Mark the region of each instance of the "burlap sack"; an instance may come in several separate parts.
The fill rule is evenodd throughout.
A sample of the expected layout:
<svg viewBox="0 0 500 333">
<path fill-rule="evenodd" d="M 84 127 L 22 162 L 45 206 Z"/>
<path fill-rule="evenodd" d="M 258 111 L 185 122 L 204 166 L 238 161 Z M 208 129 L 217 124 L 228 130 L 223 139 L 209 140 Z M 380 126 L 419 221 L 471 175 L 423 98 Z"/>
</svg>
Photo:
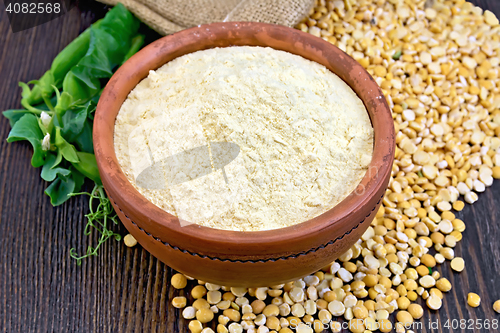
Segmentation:
<svg viewBox="0 0 500 333">
<path fill-rule="evenodd" d="M 250 21 L 271 23 L 289 26 L 294 26 L 307 14 L 314 4 L 314 0 L 97 0 L 106 4 L 115 5 L 120 1 L 141 20 L 159 33 L 164 35 L 173 33 L 180 30 L 206 23 L 226 21 Z"/>
</svg>

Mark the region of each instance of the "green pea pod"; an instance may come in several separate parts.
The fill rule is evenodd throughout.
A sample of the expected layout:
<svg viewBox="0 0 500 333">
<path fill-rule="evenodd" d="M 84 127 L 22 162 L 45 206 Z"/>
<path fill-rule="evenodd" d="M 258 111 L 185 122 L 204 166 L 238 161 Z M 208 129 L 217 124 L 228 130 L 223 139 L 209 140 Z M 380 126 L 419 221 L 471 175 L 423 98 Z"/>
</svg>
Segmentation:
<svg viewBox="0 0 500 333">
<path fill-rule="evenodd" d="M 92 29 L 89 27 L 74 40 L 63 49 L 56 57 L 53 61 L 51 67 L 52 72 L 54 76 L 54 82 L 56 86 L 59 86 L 63 81 L 67 73 L 85 56 L 88 51 L 90 43 L 91 35 L 90 30 Z M 92 24 L 93 27 L 99 27 L 103 19 L 101 19 Z"/>
<path fill-rule="evenodd" d="M 87 29 L 63 49 L 56 57 L 52 63 L 51 68 L 54 78 L 54 82 L 56 86 L 60 85 L 66 75 L 72 67 L 76 65 L 81 58 L 85 55 L 89 47 L 90 39 L 90 29 Z"/>
<path fill-rule="evenodd" d="M 21 103 L 24 107 L 28 108 L 43 101 L 43 97 L 50 98 L 53 93 L 52 85 L 59 87 L 63 81 L 66 75 L 72 67 L 76 65 L 81 58 L 85 56 L 89 48 L 90 40 L 90 28 L 88 28 L 61 51 L 52 62 L 51 69 L 44 74 L 38 81 L 36 81 L 31 91 L 26 84 L 21 82 L 20 85 L 23 85 L 23 96 Z M 100 19 L 92 25 L 98 27 L 103 19 Z"/>
<path fill-rule="evenodd" d="M 77 152 L 77 155 L 80 161 L 79 163 L 72 163 L 73 166 L 81 173 L 88 178 L 89 178 L 99 185 L 102 185 L 101 179 L 97 165 L 95 155 L 90 153 L 82 152 Z"/>
<path fill-rule="evenodd" d="M 78 78 L 71 70 L 66 76 L 63 81 L 63 91 L 66 92 L 73 97 L 73 101 L 81 104 L 86 102 L 90 99 L 97 93 L 100 91 L 100 82 L 98 78 L 93 78 L 89 77 L 87 83 Z"/>
<path fill-rule="evenodd" d="M 122 64 L 126 62 L 129 58 L 139 51 L 144 43 L 144 39 L 145 39 L 144 35 L 138 35 L 134 37 L 131 42 L 131 46 L 129 50 L 125 56 L 122 62 Z"/>
<path fill-rule="evenodd" d="M 58 93 L 58 98 L 57 103 L 54 109 L 55 111 L 56 116 L 59 121 L 58 125 L 62 127 L 63 125 L 62 118 L 66 112 L 71 106 L 73 102 L 73 96 L 68 93 L 64 91 L 63 92 L 63 93 L 59 95 Z"/>
</svg>

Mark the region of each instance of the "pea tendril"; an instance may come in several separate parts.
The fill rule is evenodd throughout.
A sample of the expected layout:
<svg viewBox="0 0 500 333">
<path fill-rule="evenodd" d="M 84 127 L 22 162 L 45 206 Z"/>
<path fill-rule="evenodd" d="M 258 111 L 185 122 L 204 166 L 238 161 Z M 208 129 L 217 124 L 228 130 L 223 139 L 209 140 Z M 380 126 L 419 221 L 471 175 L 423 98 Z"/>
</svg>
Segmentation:
<svg viewBox="0 0 500 333">
<path fill-rule="evenodd" d="M 102 244 L 106 242 L 109 238 L 114 237 L 116 241 L 120 241 L 122 236 L 110 229 L 109 221 L 110 221 L 114 224 L 118 225 L 118 217 L 114 211 L 110 201 L 105 194 L 104 189 L 102 185 L 95 185 L 92 192 L 82 192 L 69 194 L 70 196 L 83 195 L 89 195 L 89 206 L 90 212 L 85 215 L 87 219 L 87 224 L 83 233 L 87 236 L 91 235 L 93 229 L 100 233 L 98 244 L 94 247 L 88 246 L 86 253 L 80 256 L 77 253 L 75 248 L 70 248 L 70 256 L 76 260 L 78 265 L 81 265 L 81 260 L 91 256 L 97 256 L 98 250 Z M 94 209 L 95 200 L 97 200 L 97 207 Z"/>
</svg>

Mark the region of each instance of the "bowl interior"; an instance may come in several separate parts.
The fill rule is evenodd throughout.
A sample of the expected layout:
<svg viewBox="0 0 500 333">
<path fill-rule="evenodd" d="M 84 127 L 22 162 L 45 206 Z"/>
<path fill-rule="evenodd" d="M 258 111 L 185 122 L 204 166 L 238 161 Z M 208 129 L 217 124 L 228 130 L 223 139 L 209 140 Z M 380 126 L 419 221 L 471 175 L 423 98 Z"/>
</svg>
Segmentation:
<svg viewBox="0 0 500 333">
<path fill-rule="evenodd" d="M 364 213 L 365 206 L 384 191 L 391 171 L 394 152 L 394 130 L 392 116 L 383 94 L 373 78 L 354 60 L 336 47 L 321 39 L 294 29 L 270 24 L 244 22 L 231 22 L 203 25 L 161 38 L 146 47 L 131 58 L 115 73 L 104 90 L 97 108 L 94 129 L 94 145 L 97 161 L 106 190 L 118 206 L 129 207 L 129 217 L 147 231 L 174 245 L 189 251 L 196 249 L 200 253 L 225 252 L 228 257 L 242 255 L 255 257 L 295 252 L 299 253 L 305 249 L 324 244 L 336 234 L 343 235 L 361 222 L 356 218 Z M 310 220 L 288 227 L 274 230 L 247 232 L 220 230 L 191 224 L 183 227 L 177 218 L 151 203 L 131 185 L 121 170 L 116 157 L 113 144 L 114 122 L 122 104 L 132 89 L 153 70 L 182 55 L 204 49 L 244 45 L 270 47 L 295 54 L 324 65 L 341 78 L 357 93 L 367 108 L 374 130 L 374 144 L 373 157 L 367 172 L 355 191 L 330 210 Z"/>
</svg>

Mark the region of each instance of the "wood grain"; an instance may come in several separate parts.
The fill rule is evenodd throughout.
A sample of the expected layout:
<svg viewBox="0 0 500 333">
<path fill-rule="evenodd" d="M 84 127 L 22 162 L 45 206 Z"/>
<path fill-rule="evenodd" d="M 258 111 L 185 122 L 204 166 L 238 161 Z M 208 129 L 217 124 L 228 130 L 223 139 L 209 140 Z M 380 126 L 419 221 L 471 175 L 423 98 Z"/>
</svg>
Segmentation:
<svg viewBox="0 0 500 333">
<path fill-rule="evenodd" d="M 96 234 L 88 240 L 83 234 L 87 202 L 85 197 L 74 198 L 60 207 L 53 208 L 43 192 L 47 184 L 40 179 L 40 170 L 31 168 L 30 161 L 32 150 L 27 142 L 8 144 L 5 140 L 10 129 L 7 119 L 0 117 L 0 262 L 0 332 L 187 332 L 187 322 L 179 318 L 181 313 L 170 305 L 169 299 L 184 292 L 175 290 L 170 285 L 172 270 L 156 260 L 140 247 L 128 249 L 121 242 L 109 241 L 100 249 L 100 256 L 86 260 L 79 267 L 69 256 L 69 249 L 74 246 L 81 253 L 87 244 L 96 244 Z M 494 185 L 486 190 L 474 206 L 468 206 L 457 216 L 466 222 L 467 228 L 464 237 L 455 250 L 456 255 L 464 257 L 467 269 L 460 274 L 452 272 L 448 262 L 438 267 L 439 272 L 453 283 L 453 290 L 445 296 L 442 310 L 438 312 L 426 310 L 422 321 L 424 328 L 416 332 L 497 332 L 493 330 L 448 329 L 444 327 L 445 320 L 462 319 L 500 319 L 499 315 L 493 312 L 491 303 L 500 298 L 500 183 L 496 180 Z M 0 4 L 0 63 L 0 110 L 20 107 L 20 90 L 17 85 L 18 80 L 26 82 L 41 76 L 58 52 L 94 21 L 105 14 L 106 6 L 93 2 L 87 2 L 60 18 L 29 30 L 12 34 L 3 4 Z M 482 298 L 481 307 L 474 309 L 466 305 L 466 298 L 469 291 L 477 292 Z M 500 16 L 500 0 L 484 0 L 475 2 Z M 429 321 L 440 320 L 436 328 L 429 328 Z M 116 229 L 125 234 L 123 226 Z M 149 39 L 154 39 L 157 35 L 151 34 Z"/>
</svg>

